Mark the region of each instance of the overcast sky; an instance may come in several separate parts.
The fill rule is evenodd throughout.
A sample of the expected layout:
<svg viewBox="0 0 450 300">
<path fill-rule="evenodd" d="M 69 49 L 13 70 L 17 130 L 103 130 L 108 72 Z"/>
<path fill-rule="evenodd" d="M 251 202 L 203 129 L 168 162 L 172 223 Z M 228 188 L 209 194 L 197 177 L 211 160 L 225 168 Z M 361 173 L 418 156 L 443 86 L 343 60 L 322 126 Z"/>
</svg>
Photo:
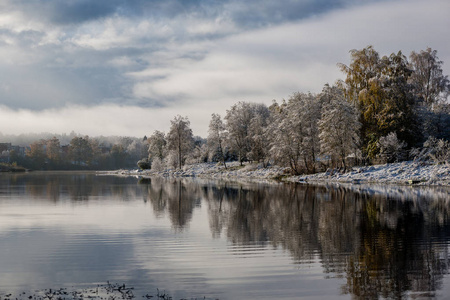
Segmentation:
<svg viewBox="0 0 450 300">
<path fill-rule="evenodd" d="M 382 56 L 401 50 L 405 55 L 431 47 L 437 50 L 439 58 L 444 61 L 444 74 L 450 74 L 450 0 L 405 0 L 391 1 L 363 0 L 204 0 L 0 0 L 0 131 L 4 134 L 16 134 L 33 132 L 68 133 L 72 131 L 92 136 L 103 135 L 121 135 L 138 136 L 151 135 L 154 130 L 167 131 L 174 116 L 178 114 L 189 117 L 195 135 L 206 137 L 211 113 L 218 113 L 223 116 L 231 105 L 239 101 L 249 101 L 269 104 L 274 100 L 286 99 L 295 92 L 320 92 L 325 83 L 332 84 L 343 76 L 336 64 L 350 62 L 349 49 L 361 49 L 371 44 Z"/>
</svg>

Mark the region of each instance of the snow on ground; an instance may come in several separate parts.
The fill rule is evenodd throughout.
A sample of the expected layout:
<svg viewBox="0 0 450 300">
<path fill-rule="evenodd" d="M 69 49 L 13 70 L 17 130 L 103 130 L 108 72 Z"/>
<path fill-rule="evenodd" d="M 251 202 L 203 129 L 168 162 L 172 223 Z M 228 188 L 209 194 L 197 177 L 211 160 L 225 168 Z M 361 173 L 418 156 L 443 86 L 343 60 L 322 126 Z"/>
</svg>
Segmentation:
<svg viewBox="0 0 450 300">
<path fill-rule="evenodd" d="M 153 176 L 174 177 L 199 177 L 213 179 L 266 180 L 273 179 L 281 179 L 291 182 L 316 183 L 341 183 L 360 184 L 369 183 L 392 184 L 407 184 L 430 185 L 450 186 L 450 166 L 448 163 L 439 165 L 420 162 L 407 161 L 407 162 L 361 167 L 354 167 L 347 172 L 341 172 L 335 169 L 326 172 L 309 175 L 285 177 L 288 172 L 288 168 L 273 166 L 264 169 L 261 165 L 251 164 L 247 164 L 241 168 L 237 162 L 227 163 L 228 170 L 216 163 L 203 163 L 185 166 L 182 170 L 171 170 L 157 171 L 147 170 L 143 171 L 139 170 L 124 170 L 108 172 L 108 174 L 149 177 Z"/>
<path fill-rule="evenodd" d="M 357 183 L 361 184 L 364 183 L 402 184 L 437 185 L 450 185 L 450 164 L 441 164 L 439 165 L 421 162 L 406 161 L 408 162 L 368 166 L 366 167 L 355 167 L 348 172 L 340 172 L 337 170 L 328 170 L 327 172 L 303 176 L 296 176 L 289 178 L 289 181 L 324 182 Z"/>
<path fill-rule="evenodd" d="M 166 177 L 198 177 L 212 179 L 240 179 L 238 180 L 252 179 L 269 180 L 274 179 L 286 174 L 288 168 L 285 168 L 276 166 L 272 166 L 268 168 L 264 168 L 260 165 L 254 164 L 245 164 L 244 166 L 240 166 L 238 162 L 228 162 L 226 170 L 223 165 L 215 163 L 202 163 L 184 166 L 182 170 L 168 169 L 163 171 L 143 170 L 122 170 L 110 172 L 102 172 L 107 174 L 140 176 L 145 177 L 159 176 Z"/>
</svg>

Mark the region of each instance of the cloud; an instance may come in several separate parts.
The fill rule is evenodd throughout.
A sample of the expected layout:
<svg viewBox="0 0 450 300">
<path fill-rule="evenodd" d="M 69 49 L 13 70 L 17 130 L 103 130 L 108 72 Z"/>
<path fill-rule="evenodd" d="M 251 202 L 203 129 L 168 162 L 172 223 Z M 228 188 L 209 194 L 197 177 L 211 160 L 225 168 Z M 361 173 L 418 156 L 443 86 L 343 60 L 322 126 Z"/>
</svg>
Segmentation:
<svg viewBox="0 0 450 300">
<path fill-rule="evenodd" d="M 319 92 L 325 83 L 332 83 L 342 75 L 336 66 L 337 62 L 349 63 L 348 51 L 353 48 L 360 49 L 371 44 L 383 55 L 402 50 L 407 56 L 411 50 L 425 49 L 427 44 L 433 44 L 444 50 L 450 47 L 444 38 L 447 22 L 445 16 L 446 12 L 441 6 L 418 2 L 412 6 L 405 6 L 402 2 L 377 4 L 345 10 L 339 10 L 323 16 L 302 21 L 238 34 L 222 40 L 210 47 L 202 60 L 187 60 L 158 70 L 162 77 L 145 81 L 142 75 L 133 90 L 136 97 L 156 98 L 161 97 L 183 98 L 190 101 L 209 99 L 211 106 L 223 101 L 232 102 L 242 100 L 267 102 L 274 98 L 285 97 L 296 91 L 308 91 Z M 141 74 L 149 74 L 152 70 L 146 69 Z M 131 75 L 139 77 L 139 72 Z M 421 15 L 422 19 L 412 17 Z M 449 5 L 440 1 L 445 7 Z"/>
<path fill-rule="evenodd" d="M 45 1 L 49 8 L 41 17 L 39 7 L 28 1 L 7 1 L 0 4 L 0 55 L 4 58 L 0 65 L 0 103 L 4 105 L 0 123 L 7 125 L 9 121 L 22 120 L 17 126 L 0 127 L 3 132 L 51 131 L 51 127 L 88 134 L 123 134 L 140 136 L 157 129 L 166 131 L 171 119 L 177 114 L 189 117 L 195 133 L 205 137 L 211 112 L 223 114 L 236 101 L 255 101 L 269 104 L 274 99 L 287 98 L 296 91 L 319 92 L 325 83 L 331 83 L 343 76 L 336 65 L 339 61 L 348 65 L 350 58 L 348 51 L 371 45 L 383 56 L 401 50 L 405 55 L 429 47 L 438 50 L 438 55 L 444 62 L 444 74 L 450 72 L 450 42 L 445 37 L 450 26 L 446 13 L 450 10 L 450 3 L 445 0 L 419 1 L 282 1 L 227 1 L 215 2 L 193 1 L 98 1 L 90 15 L 81 16 L 91 1 Z M 66 22 L 55 20 L 55 13 L 68 14 L 74 8 L 73 19 Z M 84 120 L 80 123 L 73 115 Z"/>
</svg>

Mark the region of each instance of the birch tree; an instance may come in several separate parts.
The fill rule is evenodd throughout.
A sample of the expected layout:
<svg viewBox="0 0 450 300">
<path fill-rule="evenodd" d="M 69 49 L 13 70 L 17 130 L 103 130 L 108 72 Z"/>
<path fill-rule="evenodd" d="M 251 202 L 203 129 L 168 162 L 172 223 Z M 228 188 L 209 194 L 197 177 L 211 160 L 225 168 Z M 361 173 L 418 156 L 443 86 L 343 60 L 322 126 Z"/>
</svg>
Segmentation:
<svg viewBox="0 0 450 300">
<path fill-rule="evenodd" d="M 258 118 L 261 123 L 260 125 L 264 127 L 269 115 L 269 111 L 266 105 L 257 103 L 239 102 L 228 109 L 225 118 L 225 127 L 228 133 L 228 144 L 233 151 L 237 154 L 239 161 L 242 165 L 243 161 L 247 159 L 254 159 L 248 156 L 252 151 L 255 140 L 259 141 L 261 137 L 257 131 L 252 131 L 252 122 L 258 122 L 254 118 Z"/>
<path fill-rule="evenodd" d="M 316 156 L 320 149 L 318 120 L 320 119 L 321 105 L 319 98 L 312 94 L 296 93 L 290 98 L 288 102 L 284 101 L 280 106 L 272 105 L 271 110 L 274 114 L 272 122 L 269 128 L 272 133 L 271 144 L 271 153 L 275 160 L 291 168 L 292 172 L 299 175 L 303 172 L 315 172 L 316 164 Z"/>
<path fill-rule="evenodd" d="M 161 161 L 165 158 L 166 154 L 166 149 L 167 143 L 165 135 L 163 132 L 157 130 L 147 139 L 148 143 L 148 150 L 149 160 L 151 161 L 157 159 Z"/>
<path fill-rule="evenodd" d="M 247 158 L 247 154 L 250 150 L 250 140 L 248 135 L 249 131 L 250 124 L 253 114 L 250 103 L 246 102 L 239 102 L 232 106 L 227 112 L 225 118 L 226 124 L 226 128 L 228 132 L 228 143 L 233 151 L 237 154 L 239 162 L 242 166 L 244 160 Z"/>
<path fill-rule="evenodd" d="M 176 156 L 177 160 L 177 165 L 180 170 L 184 164 L 187 155 L 192 149 L 194 144 L 193 133 L 190 127 L 190 123 L 187 117 L 182 117 L 178 114 L 171 122 L 171 126 L 169 132 L 167 136 L 169 150 L 173 151 Z"/>
<path fill-rule="evenodd" d="M 225 146 L 225 142 L 227 138 L 227 133 L 225 129 L 225 125 L 221 119 L 220 115 L 212 113 L 211 120 L 209 124 L 209 129 L 208 133 L 209 133 L 207 141 L 208 147 L 213 156 L 217 156 L 220 162 L 224 165 L 225 169 L 227 168 L 225 161 L 225 152 L 224 150 Z"/>
<path fill-rule="evenodd" d="M 354 106 L 345 100 L 342 94 L 335 94 L 334 98 L 330 99 L 329 103 L 325 104 L 322 113 L 319 123 L 320 132 L 319 137 L 320 139 L 321 153 L 328 156 L 334 160 L 335 157 L 341 162 L 343 167 L 346 169 L 346 157 L 350 154 L 355 152 L 359 145 L 359 133 L 361 125 L 358 119 L 358 114 Z"/>
<path fill-rule="evenodd" d="M 431 108 L 434 104 L 443 102 L 448 98 L 450 91 L 450 83 L 448 76 L 444 76 L 442 68 L 443 62 L 438 59 L 437 52 L 438 51 L 428 48 L 417 53 L 413 51 L 410 55 L 410 64 L 413 72 L 409 81 L 413 84 L 415 93 L 423 103 Z"/>
</svg>

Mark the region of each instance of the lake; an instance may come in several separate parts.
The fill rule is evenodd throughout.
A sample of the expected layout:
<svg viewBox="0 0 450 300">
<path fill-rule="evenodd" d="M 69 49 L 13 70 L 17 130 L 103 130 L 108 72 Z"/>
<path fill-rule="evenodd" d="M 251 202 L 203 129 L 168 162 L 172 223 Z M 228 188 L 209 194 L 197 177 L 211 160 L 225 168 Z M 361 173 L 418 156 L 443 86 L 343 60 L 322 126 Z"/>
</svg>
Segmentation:
<svg viewBox="0 0 450 300">
<path fill-rule="evenodd" d="M 86 292 L 91 298 L 99 297 L 98 287 L 106 289 L 126 285 L 136 299 L 172 297 L 176 299 L 360 299 L 395 298 L 448 299 L 450 295 L 449 256 L 450 232 L 450 200 L 448 188 L 369 186 L 315 186 L 295 184 L 232 182 L 191 178 L 177 179 L 120 177 L 78 172 L 34 172 L 22 174 L 0 174 L 0 299 L 31 299 L 33 293 L 40 293 L 45 299 L 45 289 Z"/>
</svg>

